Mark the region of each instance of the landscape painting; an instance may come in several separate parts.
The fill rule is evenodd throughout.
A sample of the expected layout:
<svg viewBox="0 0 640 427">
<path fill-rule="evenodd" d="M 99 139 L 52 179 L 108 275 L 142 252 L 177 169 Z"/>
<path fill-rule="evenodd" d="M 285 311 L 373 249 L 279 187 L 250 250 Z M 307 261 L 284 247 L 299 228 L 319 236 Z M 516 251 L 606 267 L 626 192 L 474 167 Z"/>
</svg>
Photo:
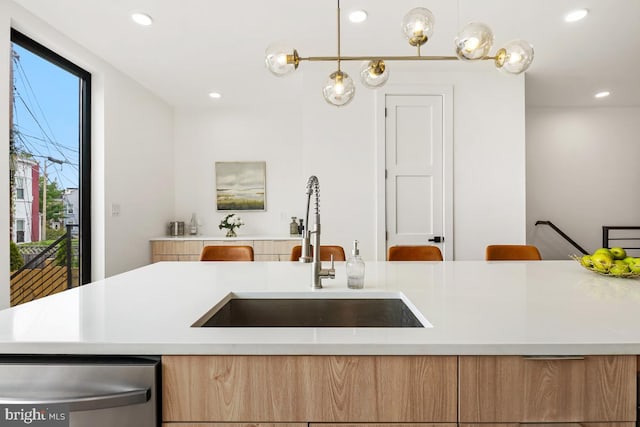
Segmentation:
<svg viewBox="0 0 640 427">
<path fill-rule="evenodd" d="M 262 211 L 266 210 L 266 162 L 215 162 L 217 210 L 222 211 Z"/>
</svg>

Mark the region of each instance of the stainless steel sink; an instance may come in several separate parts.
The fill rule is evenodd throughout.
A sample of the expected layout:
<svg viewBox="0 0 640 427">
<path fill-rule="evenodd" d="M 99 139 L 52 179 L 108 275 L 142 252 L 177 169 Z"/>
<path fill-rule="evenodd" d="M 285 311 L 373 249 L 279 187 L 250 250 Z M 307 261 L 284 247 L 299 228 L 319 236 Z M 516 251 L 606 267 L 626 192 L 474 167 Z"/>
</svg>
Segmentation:
<svg viewBox="0 0 640 427">
<path fill-rule="evenodd" d="M 352 293 L 340 293 L 318 297 L 317 293 L 280 294 L 276 293 L 265 293 L 261 295 L 255 293 L 250 296 L 241 297 L 232 293 L 210 310 L 191 326 L 198 327 L 372 327 L 397 328 L 423 328 L 425 323 L 430 326 L 425 318 L 422 323 L 398 293 L 373 293 L 375 297 L 360 298 Z"/>
</svg>

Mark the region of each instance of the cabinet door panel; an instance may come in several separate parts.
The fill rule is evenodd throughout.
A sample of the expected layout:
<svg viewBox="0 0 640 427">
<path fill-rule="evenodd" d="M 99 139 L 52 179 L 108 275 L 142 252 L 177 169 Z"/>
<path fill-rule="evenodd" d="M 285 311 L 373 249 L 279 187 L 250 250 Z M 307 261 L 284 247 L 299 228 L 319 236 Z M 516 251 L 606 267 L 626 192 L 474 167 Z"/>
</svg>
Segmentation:
<svg viewBox="0 0 640 427">
<path fill-rule="evenodd" d="M 460 422 L 570 422 L 593 421 L 635 421 L 636 383 L 636 356 L 587 356 L 580 360 L 560 359 L 539 359 L 516 356 L 462 356 L 460 360 Z"/>
<path fill-rule="evenodd" d="M 456 357 L 435 356 L 431 357 L 421 356 L 166 356 L 162 358 L 163 372 L 163 421 L 170 421 L 341 422 L 456 422 Z"/>
<path fill-rule="evenodd" d="M 366 423 L 364 424 L 360 423 L 356 424 L 342 423 L 309 423 L 309 427 L 457 427 L 457 423 Z"/>
<path fill-rule="evenodd" d="M 243 423 L 238 423 L 163 423 L 162 426 L 165 427 L 306 427 L 309 425 L 306 423 Z"/>
<path fill-rule="evenodd" d="M 459 427 L 636 427 L 634 422 L 594 423 L 588 422 L 590 423 L 529 423 L 525 424 L 515 423 L 485 423 L 479 424 L 465 423 L 459 424 Z"/>
</svg>

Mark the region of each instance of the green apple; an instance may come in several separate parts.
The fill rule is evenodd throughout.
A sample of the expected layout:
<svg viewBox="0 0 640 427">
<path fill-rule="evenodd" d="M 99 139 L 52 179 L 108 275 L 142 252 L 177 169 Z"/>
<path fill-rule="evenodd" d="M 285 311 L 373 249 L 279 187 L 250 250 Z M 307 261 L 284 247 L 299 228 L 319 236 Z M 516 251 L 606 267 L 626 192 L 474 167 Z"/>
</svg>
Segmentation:
<svg viewBox="0 0 640 427">
<path fill-rule="evenodd" d="M 626 252 L 623 248 L 619 247 L 614 247 L 610 249 L 610 252 L 613 256 L 615 260 L 621 260 L 625 258 L 626 256 Z"/>
<path fill-rule="evenodd" d="M 628 256 L 624 258 L 623 261 L 624 262 L 628 264 L 631 264 L 635 259 L 634 257 Z"/>
<path fill-rule="evenodd" d="M 598 271 L 607 273 L 612 266 L 613 266 L 614 262 L 613 256 L 609 253 L 596 251 L 591 257 L 593 263 L 593 267 Z"/>
<path fill-rule="evenodd" d="M 613 256 L 608 248 L 600 248 L 596 250 L 592 255 L 598 254 L 600 253 L 604 253 Z"/>
<path fill-rule="evenodd" d="M 609 273 L 615 276 L 619 276 L 630 273 L 630 269 L 629 265 L 619 260 L 615 260 L 613 266 L 609 269 Z"/>
<path fill-rule="evenodd" d="M 584 266 L 588 268 L 592 267 L 593 265 L 593 263 L 590 255 L 585 255 L 580 258 L 580 263 Z"/>
<path fill-rule="evenodd" d="M 640 273 L 640 258 L 633 258 L 633 261 L 628 264 L 629 268 L 632 273 Z"/>
</svg>

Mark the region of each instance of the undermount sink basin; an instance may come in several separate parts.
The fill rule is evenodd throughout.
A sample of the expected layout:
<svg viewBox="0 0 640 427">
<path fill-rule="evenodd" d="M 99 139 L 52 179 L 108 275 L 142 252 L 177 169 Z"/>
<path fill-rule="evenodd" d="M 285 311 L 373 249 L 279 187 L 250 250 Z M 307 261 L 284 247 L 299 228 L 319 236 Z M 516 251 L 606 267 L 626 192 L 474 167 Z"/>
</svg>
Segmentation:
<svg viewBox="0 0 640 427">
<path fill-rule="evenodd" d="M 400 293 L 386 292 L 372 292 L 363 297 L 349 293 L 318 293 L 312 292 L 287 293 L 265 292 L 264 293 L 230 294 L 192 325 L 194 327 L 366 327 L 417 328 L 430 327 L 429 322 L 421 314 L 416 315 L 409 305 L 413 305 Z"/>
</svg>

